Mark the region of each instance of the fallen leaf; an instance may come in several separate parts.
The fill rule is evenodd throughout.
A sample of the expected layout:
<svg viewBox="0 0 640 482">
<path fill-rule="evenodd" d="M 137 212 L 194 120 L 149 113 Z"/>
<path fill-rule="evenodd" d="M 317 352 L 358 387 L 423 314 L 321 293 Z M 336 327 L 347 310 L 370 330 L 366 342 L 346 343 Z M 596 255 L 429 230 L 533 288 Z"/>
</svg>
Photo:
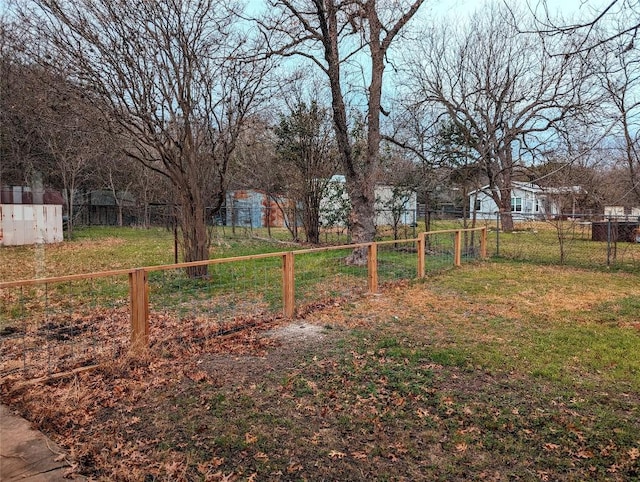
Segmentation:
<svg viewBox="0 0 640 482">
<path fill-rule="evenodd" d="M 461 453 L 467 451 L 468 447 L 468 446 L 466 443 L 462 442 L 455 445 L 455 447 L 456 451 Z"/>
<path fill-rule="evenodd" d="M 579 450 L 575 455 L 579 458 L 587 459 L 592 458 L 593 458 L 594 455 L 592 451 L 588 449 L 581 449 L 583 450 Z"/>
<path fill-rule="evenodd" d="M 329 457 L 334 458 L 342 459 L 343 458 L 346 456 L 346 453 L 341 452 L 334 450 L 333 450 L 329 453 Z"/>
<path fill-rule="evenodd" d="M 206 372 L 202 371 L 199 371 L 195 372 L 187 373 L 187 377 L 193 381 L 196 382 L 200 382 L 207 379 L 208 376 Z"/>
</svg>

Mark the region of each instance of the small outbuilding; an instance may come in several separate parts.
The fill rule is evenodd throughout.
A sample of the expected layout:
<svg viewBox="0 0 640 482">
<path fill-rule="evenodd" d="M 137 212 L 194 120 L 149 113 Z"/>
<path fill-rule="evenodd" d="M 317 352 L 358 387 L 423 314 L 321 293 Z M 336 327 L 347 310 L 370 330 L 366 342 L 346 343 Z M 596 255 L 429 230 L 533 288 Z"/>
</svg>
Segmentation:
<svg viewBox="0 0 640 482">
<path fill-rule="evenodd" d="M 415 190 L 401 186 L 394 186 L 382 184 L 377 184 L 374 188 L 376 217 L 375 226 L 404 225 L 412 225 L 416 223 L 418 212 L 417 194 Z M 342 175 L 334 175 L 328 183 L 320 204 L 320 221 L 323 226 L 338 226 L 343 227 L 347 224 L 348 214 L 350 210 L 350 203 L 346 188 L 346 178 Z"/>
<path fill-rule="evenodd" d="M 63 241 L 63 201 L 62 196 L 54 191 L 39 190 L 33 191 L 29 187 L 15 186 L 3 186 L 0 196 L 1 201 L 0 208 L 0 246 L 11 246 L 28 245 L 42 243 L 55 243 Z"/>
<path fill-rule="evenodd" d="M 269 195 L 263 191 L 250 189 L 239 189 L 227 192 L 225 203 L 225 213 L 222 219 L 225 225 L 232 226 L 255 228 L 268 227 L 285 227 L 289 221 L 286 216 L 293 216 L 293 201 L 281 196 Z"/>
</svg>

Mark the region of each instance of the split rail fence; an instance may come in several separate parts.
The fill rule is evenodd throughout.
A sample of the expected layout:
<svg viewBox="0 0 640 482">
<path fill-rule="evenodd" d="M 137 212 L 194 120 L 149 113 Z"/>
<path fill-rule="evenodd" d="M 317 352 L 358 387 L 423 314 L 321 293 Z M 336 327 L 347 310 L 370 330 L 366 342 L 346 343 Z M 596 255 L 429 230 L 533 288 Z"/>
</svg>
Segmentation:
<svg viewBox="0 0 640 482">
<path fill-rule="evenodd" d="M 44 379 L 87 369 L 118 358 L 134 350 L 151 348 L 162 356 L 173 357 L 177 347 L 187 351 L 196 343 L 204 344 L 219 335 L 279 318 L 291 318 L 314 307 L 340 299 L 378 292 L 380 285 L 397 280 L 423 278 L 427 273 L 462 264 L 466 260 L 487 257 L 487 228 L 481 228 L 421 232 L 417 238 L 327 247 L 217 259 L 195 262 L 0 283 L 0 387 L 6 382 Z M 354 249 L 367 250 L 367 266 L 354 266 L 344 262 Z M 207 266 L 207 274 L 197 279 L 188 276 L 189 267 Z"/>
</svg>

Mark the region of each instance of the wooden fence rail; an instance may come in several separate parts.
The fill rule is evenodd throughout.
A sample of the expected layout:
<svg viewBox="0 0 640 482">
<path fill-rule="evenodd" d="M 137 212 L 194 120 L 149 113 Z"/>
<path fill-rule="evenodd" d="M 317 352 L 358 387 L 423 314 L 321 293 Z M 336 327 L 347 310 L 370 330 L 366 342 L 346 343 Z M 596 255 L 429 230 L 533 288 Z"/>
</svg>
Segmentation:
<svg viewBox="0 0 640 482">
<path fill-rule="evenodd" d="M 390 244 L 417 243 L 417 278 L 424 278 L 426 270 L 427 237 L 446 234 L 453 234 L 453 264 L 460 267 L 462 258 L 462 232 L 480 232 L 479 256 L 484 259 L 487 254 L 487 227 L 436 231 L 420 233 L 417 239 L 407 239 L 307 249 L 303 250 L 214 259 L 202 261 L 140 268 L 64 276 L 59 277 L 17 281 L 0 283 L 0 289 L 40 285 L 114 276 L 129 275 L 130 318 L 131 324 L 131 349 L 136 350 L 145 349 L 149 343 L 149 272 L 179 269 L 205 265 L 210 265 L 269 258 L 280 257 L 282 262 L 282 295 L 283 315 L 287 318 L 293 318 L 295 314 L 295 257 L 310 253 L 316 253 L 324 251 L 367 248 L 367 288 L 370 293 L 378 292 L 378 247 Z"/>
</svg>

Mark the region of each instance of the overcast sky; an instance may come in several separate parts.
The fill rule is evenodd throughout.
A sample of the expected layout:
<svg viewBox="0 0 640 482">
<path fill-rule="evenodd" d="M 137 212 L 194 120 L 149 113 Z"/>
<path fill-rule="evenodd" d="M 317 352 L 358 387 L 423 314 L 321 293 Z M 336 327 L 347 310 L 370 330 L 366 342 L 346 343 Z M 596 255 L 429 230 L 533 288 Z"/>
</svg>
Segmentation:
<svg viewBox="0 0 640 482">
<path fill-rule="evenodd" d="M 540 16 L 544 15 L 544 7 L 543 3 L 546 3 L 550 15 L 555 16 L 559 14 L 567 18 L 581 17 L 582 18 L 593 18 L 595 12 L 600 12 L 605 5 L 609 4 L 611 0 L 547 0 L 544 2 L 541 0 L 502 0 L 510 6 L 520 6 L 527 7 Z M 450 1 L 438 0 L 437 5 L 432 5 L 438 9 L 442 9 L 448 11 L 458 12 L 459 14 L 470 13 L 485 2 L 482 0 L 454 0 Z"/>
</svg>

